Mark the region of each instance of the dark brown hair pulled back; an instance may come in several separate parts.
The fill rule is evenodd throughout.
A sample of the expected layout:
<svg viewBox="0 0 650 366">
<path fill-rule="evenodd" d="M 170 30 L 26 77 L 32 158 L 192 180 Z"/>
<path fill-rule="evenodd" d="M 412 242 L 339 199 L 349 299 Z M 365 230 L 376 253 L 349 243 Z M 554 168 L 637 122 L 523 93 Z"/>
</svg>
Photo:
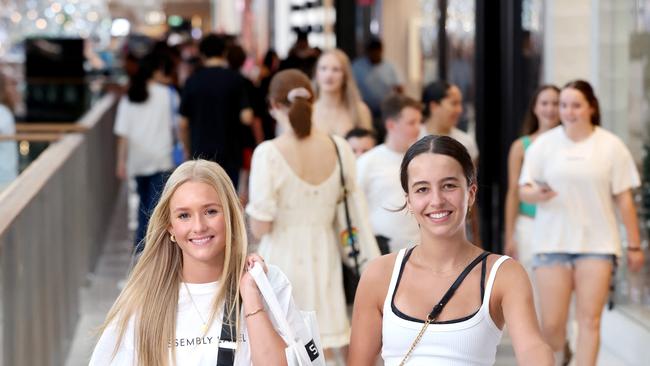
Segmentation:
<svg viewBox="0 0 650 366">
<path fill-rule="evenodd" d="M 277 73 L 272 79 L 269 88 L 269 98 L 271 102 L 277 103 L 289 107 L 288 117 L 292 128 L 298 138 L 303 138 L 309 136 L 311 132 L 312 118 L 312 105 L 314 98 L 314 94 L 310 81 L 305 74 L 300 71 L 293 69 L 289 69 Z M 289 100 L 289 94 L 294 90 L 293 101 Z M 297 89 L 304 89 L 307 93 L 294 92 Z"/>
<path fill-rule="evenodd" d="M 467 150 L 459 141 L 447 136 L 429 135 L 422 138 L 410 147 L 405 154 L 401 164 L 400 173 L 400 179 L 401 185 L 405 193 L 408 193 L 408 167 L 411 161 L 420 154 L 429 153 L 445 155 L 451 157 L 459 163 L 463 171 L 468 186 L 477 183 L 475 167 Z"/>
<path fill-rule="evenodd" d="M 590 106 L 593 110 L 591 117 L 591 124 L 595 126 L 600 126 L 600 111 L 599 102 L 590 83 L 584 80 L 577 79 L 569 82 L 563 86 L 562 90 L 570 88 L 574 89 L 580 92 L 585 98 Z"/>
</svg>

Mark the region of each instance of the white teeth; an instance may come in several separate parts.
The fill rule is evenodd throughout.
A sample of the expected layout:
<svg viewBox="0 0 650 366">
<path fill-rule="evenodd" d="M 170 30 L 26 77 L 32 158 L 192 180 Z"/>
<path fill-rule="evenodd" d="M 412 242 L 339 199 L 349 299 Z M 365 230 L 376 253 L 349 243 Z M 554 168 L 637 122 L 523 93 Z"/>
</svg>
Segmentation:
<svg viewBox="0 0 650 366">
<path fill-rule="evenodd" d="M 434 219 L 439 219 L 447 216 L 450 215 L 451 212 L 450 211 L 446 211 L 444 212 L 434 213 L 427 215 Z"/>
<path fill-rule="evenodd" d="M 211 238 L 211 237 L 207 236 L 209 237 L 204 237 L 200 238 L 190 239 L 190 240 L 193 244 L 202 245 L 207 243 Z"/>
</svg>

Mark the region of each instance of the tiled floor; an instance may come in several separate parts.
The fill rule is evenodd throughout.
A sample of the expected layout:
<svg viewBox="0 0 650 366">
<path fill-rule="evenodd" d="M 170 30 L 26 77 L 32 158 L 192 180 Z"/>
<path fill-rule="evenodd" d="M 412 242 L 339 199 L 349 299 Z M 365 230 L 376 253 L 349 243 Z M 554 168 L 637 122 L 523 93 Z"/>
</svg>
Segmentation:
<svg viewBox="0 0 650 366">
<path fill-rule="evenodd" d="M 67 358 L 66 366 L 74 366 L 87 365 L 97 336 L 97 330 L 113 302 L 119 293 L 118 284 L 125 276 L 131 264 L 131 254 L 132 244 L 129 236 L 126 203 L 126 199 L 121 199 L 117 205 L 107 240 L 95 272 L 89 276 L 88 286 L 83 289 L 81 296 L 81 307 L 82 313 L 77 327 L 76 334 Z M 505 334 L 503 340 L 498 348 L 496 365 L 501 366 L 516 365 L 516 361 L 509 337 Z M 617 359 L 604 346 L 601 350 L 598 365 L 607 366 L 630 366 Z"/>
</svg>

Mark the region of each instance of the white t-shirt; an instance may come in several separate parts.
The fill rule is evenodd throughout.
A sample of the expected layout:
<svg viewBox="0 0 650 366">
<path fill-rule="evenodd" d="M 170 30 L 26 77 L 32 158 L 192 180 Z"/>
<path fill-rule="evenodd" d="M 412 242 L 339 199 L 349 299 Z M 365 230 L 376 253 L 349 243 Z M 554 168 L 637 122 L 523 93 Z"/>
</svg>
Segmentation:
<svg viewBox="0 0 650 366">
<path fill-rule="evenodd" d="M 563 126 L 559 126 L 538 137 L 526 151 L 519 184 L 524 185 L 539 181 L 546 182 L 558 195 L 546 202 L 538 202 L 532 241 L 533 252 L 538 253 L 560 252 L 565 253 L 580 253 L 621 254 L 620 243 L 613 196 L 640 185 L 640 179 L 633 159 L 629 151 L 620 139 L 610 132 L 599 127 L 586 139 L 579 142 L 574 142 L 566 136 Z"/>
<path fill-rule="evenodd" d="M 398 212 L 390 211 L 401 208 L 406 202 L 405 194 L 400 183 L 400 167 L 404 154 L 390 150 L 385 144 L 381 144 L 361 155 L 357 161 L 357 180 L 359 185 L 363 190 L 367 199 L 371 224 L 375 235 L 381 235 L 390 239 L 389 245 L 392 253 L 400 249 L 412 246 L 419 242 L 420 236 L 416 220 L 406 209 Z"/>
<path fill-rule="evenodd" d="M 0 190 L 6 185 L 10 183 L 17 177 L 18 169 L 18 151 L 16 141 L 0 141 Z M 0 134 L 12 135 L 15 134 L 15 121 L 12 112 L 4 105 L 0 104 Z"/>
<path fill-rule="evenodd" d="M 479 157 L 479 152 L 478 148 L 477 143 L 474 137 L 467 133 L 455 127 L 453 127 L 450 132 L 449 137 L 453 138 L 459 142 L 467 149 L 470 156 L 473 162 L 477 161 Z M 421 131 L 419 137 L 421 139 L 429 134 L 424 123 L 421 127 Z"/>
<path fill-rule="evenodd" d="M 175 365 L 210 366 L 216 365 L 223 314 L 223 310 L 218 312 L 208 332 L 204 335 L 201 328 L 204 320 L 208 321 L 213 299 L 219 288 L 217 282 L 203 284 L 186 284 L 191 294 L 191 300 L 184 284 L 179 287 L 179 300 L 176 327 L 176 335 L 173 345 L 176 349 L 176 360 Z M 115 358 L 111 358 L 117 339 L 118 334 L 114 326 L 109 326 L 101 336 L 95 348 L 88 366 L 123 365 L 134 365 L 136 360 L 135 345 L 135 331 L 133 317 L 126 331 Z M 301 314 L 293 301 L 291 293 L 291 286 L 287 278 L 277 267 L 270 265 L 267 276 L 281 306 L 291 324 L 297 327 L 296 322 L 302 322 Z M 251 365 L 248 337 L 242 309 L 239 323 L 243 326 L 239 336 L 239 343 L 236 353 L 235 365 Z M 192 299 L 196 305 L 196 309 L 192 303 Z"/>
<path fill-rule="evenodd" d="M 118 107 L 114 129 L 115 134 L 128 139 L 127 171 L 130 176 L 142 176 L 151 175 L 155 173 L 167 171 L 173 169 L 172 150 L 172 99 L 178 98 L 177 93 L 166 86 L 156 83 L 150 83 L 148 87 L 149 97 L 144 103 L 131 103 L 127 96 L 122 97 Z"/>
</svg>

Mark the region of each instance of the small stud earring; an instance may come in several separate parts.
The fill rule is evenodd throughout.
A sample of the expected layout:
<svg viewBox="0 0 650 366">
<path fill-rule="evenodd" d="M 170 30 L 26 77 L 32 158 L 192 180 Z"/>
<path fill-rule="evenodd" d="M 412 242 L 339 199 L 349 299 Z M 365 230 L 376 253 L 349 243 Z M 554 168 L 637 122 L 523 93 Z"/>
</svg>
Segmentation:
<svg viewBox="0 0 650 366">
<path fill-rule="evenodd" d="M 170 234 L 170 240 L 175 243 L 176 243 L 176 239 L 174 235 L 172 234 Z"/>
</svg>

